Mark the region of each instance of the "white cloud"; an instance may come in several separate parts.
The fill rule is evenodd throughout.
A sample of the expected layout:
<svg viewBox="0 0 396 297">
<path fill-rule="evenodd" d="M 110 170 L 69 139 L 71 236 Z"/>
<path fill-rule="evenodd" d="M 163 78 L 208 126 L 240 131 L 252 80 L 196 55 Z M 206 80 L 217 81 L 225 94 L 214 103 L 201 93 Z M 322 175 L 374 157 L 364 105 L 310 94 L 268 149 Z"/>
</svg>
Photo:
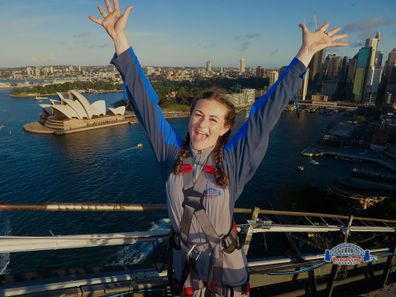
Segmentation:
<svg viewBox="0 0 396 297">
<path fill-rule="evenodd" d="M 261 34 L 259 33 L 246 33 L 246 35 L 245 35 L 247 39 L 251 39 L 260 37 Z"/>
<path fill-rule="evenodd" d="M 245 51 L 249 48 L 250 44 L 249 42 L 244 42 L 242 43 L 241 44 L 240 51 Z"/>
<path fill-rule="evenodd" d="M 109 45 L 107 44 L 100 44 L 98 45 L 92 45 L 88 48 L 101 48 L 99 49 L 104 48 L 105 48 Z"/>
<path fill-rule="evenodd" d="M 133 31 L 135 32 L 131 32 L 129 35 L 136 37 L 143 38 L 154 38 L 165 37 L 169 35 L 167 34 L 166 34 L 158 32 L 151 32 L 137 31 Z"/>
<path fill-rule="evenodd" d="M 78 38 L 84 38 L 88 37 L 92 35 L 92 33 L 87 31 L 83 31 L 85 32 L 81 32 L 77 34 L 73 35 L 73 37 Z"/>
<path fill-rule="evenodd" d="M 396 24 L 396 19 L 385 19 L 380 17 L 376 17 L 369 20 L 365 20 L 363 21 L 350 23 L 343 26 L 343 31 L 350 33 L 353 32 L 357 32 L 366 31 L 366 32 L 373 29 L 377 30 L 381 27 Z"/>
</svg>

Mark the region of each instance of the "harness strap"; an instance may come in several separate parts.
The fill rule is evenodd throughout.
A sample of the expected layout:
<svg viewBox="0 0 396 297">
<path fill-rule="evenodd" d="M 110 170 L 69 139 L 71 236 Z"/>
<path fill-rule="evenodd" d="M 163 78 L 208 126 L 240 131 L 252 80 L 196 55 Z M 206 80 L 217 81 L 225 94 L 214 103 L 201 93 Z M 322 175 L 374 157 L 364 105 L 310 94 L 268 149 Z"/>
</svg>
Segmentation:
<svg viewBox="0 0 396 297">
<path fill-rule="evenodd" d="M 204 194 L 207 183 L 207 178 L 206 174 L 215 174 L 216 168 L 210 164 L 214 164 L 214 156 L 211 152 L 206 163 L 197 177 L 194 182 L 192 161 L 191 157 L 185 159 L 185 164 L 182 165 L 183 179 L 183 192 L 184 196 L 183 207 L 183 212 L 179 227 L 180 231 L 179 238 L 187 248 L 191 248 L 191 242 L 188 241 L 193 218 L 195 217 L 206 237 L 212 251 L 209 262 L 208 273 L 208 281 L 206 285 L 200 280 L 195 267 L 195 262 L 191 263 L 187 256 L 183 266 L 182 277 L 180 283 L 179 292 L 182 287 L 187 290 L 184 294 L 188 296 L 191 292 L 190 288 L 196 290 L 206 286 L 209 292 L 215 293 L 223 295 L 225 288 L 222 284 L 223 270 L 223 260 L 224 256 L 223 252 L 230 253 L 234 251 L 238 246 L 238 236 L 236 230 L 233 225 L 228 234 L 222 237 L 219 236 L 205 211 L 203 204 Z M 223 246 L 223 251 L 215 248 L 220 244 Z"/>
</svg>

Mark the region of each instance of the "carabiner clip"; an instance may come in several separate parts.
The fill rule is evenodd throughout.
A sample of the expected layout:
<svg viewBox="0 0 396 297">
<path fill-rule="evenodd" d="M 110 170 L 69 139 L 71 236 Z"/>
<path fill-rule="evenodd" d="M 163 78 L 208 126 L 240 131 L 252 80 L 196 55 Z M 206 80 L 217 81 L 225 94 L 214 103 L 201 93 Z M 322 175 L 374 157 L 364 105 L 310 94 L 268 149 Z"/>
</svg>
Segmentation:
<svg viewBox="0 0 396 297">
<path fill-rule="evenodd" d="M 200 251 L 198 252 L 196 258 L 192 257 L 192 254 L 197 246 L 197 243 L 195 243 L 187 253 L 187 258 L 189 261 L 190 262 L 195 263 L 198 259 L 200 256 L 202 252 Z"/>
</svg>

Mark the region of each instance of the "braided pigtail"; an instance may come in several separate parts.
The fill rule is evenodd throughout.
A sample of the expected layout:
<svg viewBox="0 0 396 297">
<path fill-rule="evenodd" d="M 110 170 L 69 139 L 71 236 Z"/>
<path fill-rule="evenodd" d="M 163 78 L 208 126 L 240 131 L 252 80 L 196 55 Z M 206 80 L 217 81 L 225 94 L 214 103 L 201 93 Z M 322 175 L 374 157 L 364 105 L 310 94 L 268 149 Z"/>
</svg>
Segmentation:
<svg viewBox="0 0 396 297">
<path fill-rule="evenodd" d="M 187 134 L 185 138 L 183 146 L 180 150 L 179 155 L 174 165 L 173 169 L 173 173 L 176 175 L 180 174 L 182 171 L 183 160 L 186 158 L 189 152 L 190 138 L 188 131 Z"/>
<path fill-rule="evenodd" d="M 214 156 L 216 167 L 216 172 L 214 173 L 214 177 L 216 181 L 216 184 L 223 188 L 223 189 L 227 187 L 228 185 L 228 177 L 226 173 L 224 172 L 222 164 L 223 158 L 223 150 L 224 146 L 226 143 L 231 132 L 232 131 L 229 131 L 219 138 L 216 144 L 214 151 Z"/>
</svg>

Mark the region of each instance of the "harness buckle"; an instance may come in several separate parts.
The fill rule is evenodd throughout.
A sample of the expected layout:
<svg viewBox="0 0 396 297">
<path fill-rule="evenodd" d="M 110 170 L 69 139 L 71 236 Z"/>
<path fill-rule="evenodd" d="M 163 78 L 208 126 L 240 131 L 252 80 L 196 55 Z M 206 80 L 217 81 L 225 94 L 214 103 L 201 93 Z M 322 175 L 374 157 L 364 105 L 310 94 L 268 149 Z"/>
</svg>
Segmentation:
<svg viewBox="0 0 396 297">
<path fill-rule="evenodd" d="M 201 251 L 196 252 L 195 250 L 198 244 L 196 242 L 190 249 L 187 253 L 187 258 L 190 264 L 191 265 L 195 265 L 195 264 L 199 258 L 202 253 Z"/>
</svg>

